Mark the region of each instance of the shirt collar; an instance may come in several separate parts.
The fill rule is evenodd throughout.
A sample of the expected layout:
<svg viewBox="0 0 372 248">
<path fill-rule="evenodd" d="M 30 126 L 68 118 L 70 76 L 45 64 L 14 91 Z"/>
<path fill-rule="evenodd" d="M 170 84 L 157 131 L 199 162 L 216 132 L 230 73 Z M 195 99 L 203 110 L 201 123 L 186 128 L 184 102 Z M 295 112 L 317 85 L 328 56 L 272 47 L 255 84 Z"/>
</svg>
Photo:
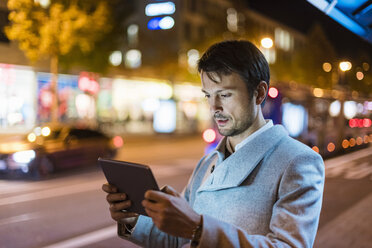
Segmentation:
<svg viewBox="0 0 372 248">
<path fill-rule="evenodd" d="M 260 134 L 272 127 L 273 127 L 273 123 L 272 120 L 265 120 L 266 124 L 254 132 L 241 142 L 235 146 L 235 152 L 242 147 L 248 143 Z M 226 147 L 230 145 L 225 135 L 219 143 L 215 150 L 215 152 L 218 156 L 218 160 L 217 164 L 221 163 L 225 158 L 226 148 L 231 154 L 233 153 L 231 147 Z"/>
<path fill-rule="evenodd" d="M 274 126 L 272 120 L 265 120 L 266 122 L 267 123 L 253 133 L 246 138 L 235 146 L 235 151 L 236 151 L 248 143 L 260 134 L 267 130 L 268 129 Z"/>
</svg>

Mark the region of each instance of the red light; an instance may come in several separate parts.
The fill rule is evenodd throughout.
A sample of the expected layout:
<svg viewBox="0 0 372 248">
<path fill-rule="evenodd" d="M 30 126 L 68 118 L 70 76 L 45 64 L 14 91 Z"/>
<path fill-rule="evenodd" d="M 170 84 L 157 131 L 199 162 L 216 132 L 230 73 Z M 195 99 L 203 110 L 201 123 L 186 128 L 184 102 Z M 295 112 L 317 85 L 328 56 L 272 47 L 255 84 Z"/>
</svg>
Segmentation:
<svg viewBox="0 0 372 248">
<path fill-rule="evenodd" d="M 364 119 L 363 120 L 363 126 L 366 127 L 371 127 L 372 122 L 371 119 L 366 118 Z"/>
<path fill-rule="evenodd" d="M 206 143 L 211 143 L 215 141 L 216 139 L 216 132 L 212 129 L 208 129 L 203 132 L 203 137 L 204 141 L 208 142 Z"/>
<path fill-rule="evenodd" d="M 362 128 L 364 123 L 363 124 L 363 119 L 357 119 L 359 129 L 360 128 Z"/>
<path fill-rule="evenodd" d="M 357 127 L 357 120 L 355 119 L 350 119 L 349 122 L 349 126 L 352 128 Z"/>
<path fill-rule="evenodd" d="M 113 143 L 116 148 L 121 148 L 119 147 L 123 146 L 123 140 L 121 136 L 115 136 L 113 139 Z"/>
<path fill-rule="evenodd" d="M 81 73 L 81 75 L 78 81 L 78 85 L 80 90 L 89 92 L 93 94 L 96 94 L 99 90 L 99 85 L 97 81 L 90 77 L 88 73 Z"/>
<path fill-rule="evenodd" d="M 277 97 L 279 92 L 278 91 L 275 87 L 270 87 L 268 94 L 271 98 L 276 98 Z"/>
<path fill-rule="evenodd" d="M 52 106 L 53 100 L 53 95 L 50 91 L 46 90 L 42 90 L 40 93 L 41 103 L 42 106 L 48 108 L 50 108 Z"/>
</svg>

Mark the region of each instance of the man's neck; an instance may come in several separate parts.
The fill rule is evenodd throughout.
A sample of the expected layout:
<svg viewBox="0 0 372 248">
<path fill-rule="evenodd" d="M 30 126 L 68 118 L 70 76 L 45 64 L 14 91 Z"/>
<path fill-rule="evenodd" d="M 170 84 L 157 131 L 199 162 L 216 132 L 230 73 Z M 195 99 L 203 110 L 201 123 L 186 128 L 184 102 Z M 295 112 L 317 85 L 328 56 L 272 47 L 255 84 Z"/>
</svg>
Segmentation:
<svg viewBox="0 0 372 248">
<path fill-rule="evenodd" d="M 227 137 L 227 146 L 228 144 L 234 153 L 236 145 L 243 141 L 245 139 L 256 131 L 262 127 L 266 124 L 266 122 L 263 116 L 261 110 L 257 115 L 257 116 L 255 120 L 250 127 L 243 132 L 237 135 Z"/>
</svg>

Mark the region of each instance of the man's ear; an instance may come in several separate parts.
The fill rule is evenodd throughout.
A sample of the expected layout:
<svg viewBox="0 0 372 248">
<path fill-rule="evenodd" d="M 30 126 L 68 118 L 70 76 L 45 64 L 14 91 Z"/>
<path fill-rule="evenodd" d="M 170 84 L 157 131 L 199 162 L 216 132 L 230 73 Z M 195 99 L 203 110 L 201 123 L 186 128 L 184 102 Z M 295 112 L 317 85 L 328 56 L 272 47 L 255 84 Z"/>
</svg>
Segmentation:
<svg viewBox="0 0 372 248">
<path fill-rule="evenodd" d="M 259 105 L 263 102 L 267 94 L 268 90 L 268 84 L 264 81 L 262 81 L 258 84 L 257 89 L 257 93 L 256 104 Z"/>
</svg>

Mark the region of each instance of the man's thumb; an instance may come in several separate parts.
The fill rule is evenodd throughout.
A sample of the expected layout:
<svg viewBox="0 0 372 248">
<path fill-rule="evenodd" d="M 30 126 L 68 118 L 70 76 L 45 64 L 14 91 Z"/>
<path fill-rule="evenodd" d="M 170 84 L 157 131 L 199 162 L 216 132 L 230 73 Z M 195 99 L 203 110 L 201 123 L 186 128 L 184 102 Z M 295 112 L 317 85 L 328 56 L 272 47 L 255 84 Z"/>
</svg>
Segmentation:
<svg viewBox="0 0 372 248">
<path fill-rule="evenodd" d="M 173 195 L 174 196 L 178 196 L 176 197 L 180 196 L 178 192 L 170 186 L 167 185 L 165 186 L 160 190 L 163 192 L 167 194 Z"/>
</svg>

